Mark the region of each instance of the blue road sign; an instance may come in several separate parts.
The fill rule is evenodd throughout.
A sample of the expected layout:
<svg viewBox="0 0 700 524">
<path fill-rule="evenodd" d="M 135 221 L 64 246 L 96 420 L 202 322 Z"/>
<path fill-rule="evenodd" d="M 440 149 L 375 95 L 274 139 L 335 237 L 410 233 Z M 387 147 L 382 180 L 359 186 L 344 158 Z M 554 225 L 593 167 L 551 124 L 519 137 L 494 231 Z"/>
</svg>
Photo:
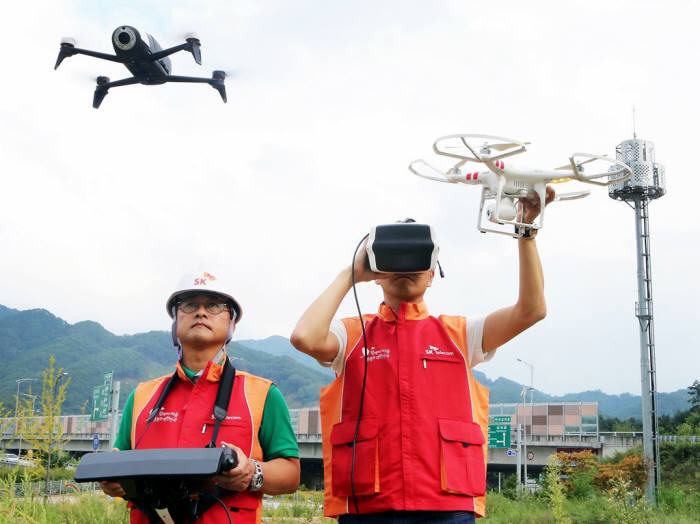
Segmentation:
<svg viewBox="0 0 700 524">
<path fill-rule="evenodd" d="M 516 456 L 517 452 L 517 451 L 512 449 L 508 449 L 507 452 L 507 456 Z"/>
<path fill-rule="evenodd" d="M 93 437 L 93 450 L 96 451 L 98 450 L 99 444 L 99 437 L 96 433 Z"/>
</svg>

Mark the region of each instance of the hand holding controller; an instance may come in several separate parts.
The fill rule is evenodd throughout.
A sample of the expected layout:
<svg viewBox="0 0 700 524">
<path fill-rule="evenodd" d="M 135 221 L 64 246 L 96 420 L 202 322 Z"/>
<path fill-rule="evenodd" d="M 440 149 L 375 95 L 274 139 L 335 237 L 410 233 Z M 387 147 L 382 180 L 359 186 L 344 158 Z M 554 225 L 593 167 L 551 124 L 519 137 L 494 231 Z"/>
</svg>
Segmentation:
<svg viewBox="0 0 700 524">
<path fill-rule="evenodd" d="M 220 461 L 219 466 L 219 473 L 233 469 L 238 465 L 238 457 L 236 452 L 234 449 L 227 447 L 222 447 L 222 452 Z"/>
</svg>

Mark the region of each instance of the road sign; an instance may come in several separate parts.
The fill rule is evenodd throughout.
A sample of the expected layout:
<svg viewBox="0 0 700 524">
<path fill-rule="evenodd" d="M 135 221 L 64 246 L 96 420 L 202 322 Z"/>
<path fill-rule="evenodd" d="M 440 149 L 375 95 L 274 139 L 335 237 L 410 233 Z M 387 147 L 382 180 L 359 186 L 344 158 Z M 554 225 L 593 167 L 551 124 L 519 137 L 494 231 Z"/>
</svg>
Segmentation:
<svg viewBox="0 0 700 524">
<path fill-rule="evenodd" d="M 511 426 L 508 424 L 489 424 L 489 431 L 488 448 L 506 448 L 510 446 L 511 436 Z"/>
<path fill-rule="evenodd" d="M 534 461 L 534 458 L 535 456 L 533 451 L 528 451 L 527 456 L 528 461 Z"/>
<path fill-rule="evenodd" d="M 108 420 L 110 403 L 111 389 L 104 385 L 93 388 L 93 399 L 91 421 L 103 421 Z"/>
<path fill-rule="evenodd" d="M 512 449 L 508 449 L 507 452 L 507 456 L 516 456 L 517 454 L 517 450 Z"/>
<path fill-rule="evenodd" d="M 511 416 L 509 415 L 503 415 L 499 416 L 493 416 L 491 421 L 495 424 L 510 424 L 511 422 Z"/>
<path fill-rule="evenodd" d="M 111 403 L 113 372 L 114 371 L 104 372 L 103 381 L 103 385 L 97 386 L 93 389 L 93 403 L 92 408 L 91 421 L 103 421 L 108 420 Z"/>
<path fill-rule="evenodd" d="M 96 451 L 98 450 L 99 446 L 99 435 L 97 434 L 96 433 L 93 437 L 93 450 Z"/>
</svg>

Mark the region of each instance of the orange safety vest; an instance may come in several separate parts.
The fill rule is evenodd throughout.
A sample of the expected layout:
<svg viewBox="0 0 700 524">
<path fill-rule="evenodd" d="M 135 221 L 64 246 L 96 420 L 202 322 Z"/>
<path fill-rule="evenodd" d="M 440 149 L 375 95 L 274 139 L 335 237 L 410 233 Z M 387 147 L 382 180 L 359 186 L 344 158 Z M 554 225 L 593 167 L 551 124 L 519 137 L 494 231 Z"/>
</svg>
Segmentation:
<svg viewBox="0 0 700 524">
<path fill-rule="evenodd" d="M 171 375 L 167 375 L 138 385 L 135 391 L 132 419 L 131 440 L 132 449 L 163 448 L 183 448 L 204 447 L 210 442 L 215 420 L 212 413 L 222 371 L 221 365 L 210 361 L 195 384 L 187 377 L 178 362 L 176 366 L 178 376 L 159 413 L 146 430 L 146 420 Z M 263 453 L 258 438 L 266 398 L 272 381 L 237 370 L 226 418 L 222 421 L 216 444 L 220 446 L 222 441 L 235 444 L 248 456 L 259 461 L 263 461 Z M 225 495 L 222 499 L 235 523 L 260 523 L 262 516 L 262 493 L 247 491 Z M 229 522 L 222 506 L 214 503 L 197 522 L 202 524 Z M 133 524 L 145 524 L 149 521 L 138 509 L 132 507 L 130 517 Z"/>
<path fill-rule="evenodd" d="M 343 319 L 348 337 L 343 370 L 332 383 L 321 390 L 321 408 L 325 485 L 325 516 L 355 513 L 352 495 L 351 476 L 353 445 L 360 401 L 365 359 L 367 367 L 367 378 L 360 426 L 355 447 L 355 488 L 360 514 L 394 510 L 417 511 L 472 511 L 482 517 L 485 513 L 485 495 L 488 423 L 488 389 L 475 380 L 469 367 L 465 317 L 429 316 L 425 304 L 421 303 L 402 303 L 397 315 L 384 303 L 377 314 L 364 316 L 369 349 L 365 351 L 359 318 Z"/>
</svg>

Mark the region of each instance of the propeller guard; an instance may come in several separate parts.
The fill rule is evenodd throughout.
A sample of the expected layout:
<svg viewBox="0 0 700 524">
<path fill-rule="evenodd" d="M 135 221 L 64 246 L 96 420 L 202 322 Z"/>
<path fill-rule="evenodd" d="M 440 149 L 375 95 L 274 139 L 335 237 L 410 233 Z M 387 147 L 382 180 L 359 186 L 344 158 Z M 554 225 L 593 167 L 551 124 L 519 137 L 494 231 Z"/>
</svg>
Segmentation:
<svg viewBox="0 0 700 524">
<path fill-rule="evenodd" d="M 457 183 L 461 175 L 455 174 L 453 175 L 447 174 L 422 159 L 418 159 L 409 164 L 408 168 L 414 175 L 434 181 L 446 183 Z"/>
<path fill-rule="evenodd" d="M 526 146 L 527 142 L 523 142 L 509 138 L 492 135 L 476 134 L 455 134 L 443 136 L 439 138 L 434 142 L 433 149 L 436 154 L 468 161 L 479 162 L 485 162 L 478 151 L 484 147 L 492 148 L 498 150 L 503 149 L 503 152 L 495 155 L 489 156 L 489 160 L 497 160 L 518 154 L 526 151 Z M 474 144 L 474 139 L 484 139 L 488 141 L 484 144 L 480 145 Z M 462 149 L 462 154 L 445 150 L 448 149 Z M 496 141 L 496 143 L 489 143 L 488 140 Z"/>
<path fill-rule="evenodd" d="M 582 182 L 602 186 L 607 186 L 614 182 L 622 182 L 627 180 L 632 176 L 632 172 L 631 168 L 622 162 L 603 155 L 597 155 L 585 153 L 573 153 L 569 159 L 572 173 L 572 178 Z M 592 174 L 584 174 L 580 166 L 585 163 L 589 162 L 599 160 L 611 164 L 618 168 L 614 170 L 609 170 Z M 596 179 L 607 177 L 611 177 L 606 181 L 599 181 Z M 626 173 L 622 178 L 614 178 L 624 173 Z M 581 162 L 576 159 L 581 158 L 588 159 Z"/>
</svg>

